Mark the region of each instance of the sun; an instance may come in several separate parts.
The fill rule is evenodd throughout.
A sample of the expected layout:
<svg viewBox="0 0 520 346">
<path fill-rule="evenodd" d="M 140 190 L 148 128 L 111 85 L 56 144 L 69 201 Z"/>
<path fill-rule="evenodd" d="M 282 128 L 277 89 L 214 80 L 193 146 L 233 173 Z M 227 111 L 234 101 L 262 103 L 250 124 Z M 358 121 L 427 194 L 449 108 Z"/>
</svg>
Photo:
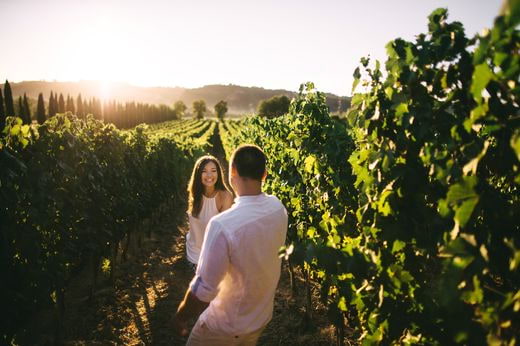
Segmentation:
<svg viewBox="0 0 520 346">
<path fill-rule="evenodd" d="M 101 99 L 105 100 L 109 100 L 111 97 L 111 92 L 113 87 L 113 83 L 107 80 L 103 80 L 99 82 L 99 95 Z"/>
<path fill-rule="evenodd" d="M 110 99 L 113 95 L 115 83 L 129 81 L 136 72 L 135 63 L 132 59 L 135 55 L 130 50 L 130 44 L 128 44 L 128 36 L 123 33 L 116 23 L 105 15 L 101 15 L 87 27 L 84 26 L 79 28 L 75 31 L 71 31 L 69 40 L 82 42 L 82 47 L 88 47 L 88 49 L 68 49 L 66 53 L 68 61 L 60 66 L 60 74 L 64 80 L 81 80 L 92 81 L 93 92 L 103 99 Z"/>
</svg>

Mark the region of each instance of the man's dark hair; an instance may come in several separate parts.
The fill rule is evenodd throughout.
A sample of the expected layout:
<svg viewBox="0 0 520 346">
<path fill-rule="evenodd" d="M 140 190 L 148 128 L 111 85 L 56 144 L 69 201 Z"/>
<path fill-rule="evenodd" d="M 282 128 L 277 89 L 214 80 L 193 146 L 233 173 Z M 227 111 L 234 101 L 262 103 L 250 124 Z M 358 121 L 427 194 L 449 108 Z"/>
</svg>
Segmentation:
<svg viewBox="0 0 520 346">
<path fill-rule="evenodd" d="M 261 181 L 266 168 L 266 157 L 263 151 L 258 146 L 254 145 L 241 145 L 234 151 L 231 157 L 230 161 L 232 166 L 236 168 L 239 175 L 244 178 L 249 178 Z"/>
</svg>

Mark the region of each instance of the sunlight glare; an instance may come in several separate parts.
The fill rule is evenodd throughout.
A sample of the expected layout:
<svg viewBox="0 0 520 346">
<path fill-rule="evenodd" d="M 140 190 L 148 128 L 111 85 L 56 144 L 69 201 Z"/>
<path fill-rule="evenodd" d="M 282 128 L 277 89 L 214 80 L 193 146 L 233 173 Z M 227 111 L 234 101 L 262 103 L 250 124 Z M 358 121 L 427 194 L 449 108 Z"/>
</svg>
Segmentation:
<svg viewBox="0 0 520 346">
<path fill-rule="evenodd" d="M 99 94 L 101 99 L 104 100 L 109 100 L 111 96 L 112 84 L 110 81 L 106 80 L 101 80 L 99 83 Z"/>
</svg>

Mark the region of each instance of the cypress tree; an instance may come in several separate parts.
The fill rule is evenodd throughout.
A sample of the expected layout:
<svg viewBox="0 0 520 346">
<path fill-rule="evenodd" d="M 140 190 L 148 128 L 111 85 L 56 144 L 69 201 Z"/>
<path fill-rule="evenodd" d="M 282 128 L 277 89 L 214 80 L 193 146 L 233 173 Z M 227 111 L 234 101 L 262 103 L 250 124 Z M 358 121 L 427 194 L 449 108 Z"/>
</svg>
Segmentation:
<svg viewBox="0 0 520 346">
<path fill-rule="evenodd" d="M 65 103 L 63 95 L 60 93 L 59 97 L 58 106 L 58 113 L 64 113 L 65 111 Z"/>
<path fill-rule="evenodd" d="M 54 110 L 54 114 L 52 115 L 56 115 L 57 114 L 59 110 L 58 103 L 58 95 L 56 92 L 54 95 L 53 104 Z"/>
<path fill-rule="evenodd" d="M 31 124 L 32 123 L 31 112 L 28 100 L 26 94 L 27 93 L 24 93 L 23 100 L 23 105 L 25 120 L 23 121 L 27 124 Z"/>
<path fill-rule="evenodd" d="M 103 105 L 104 119 L 106 123 L 111 122 L 110 120 L 109 107 L 109 101 L 105 100 L 103 100 Z"/>
<path fill-rule="evenodd" d="M 83 105 L 83 103 L 82 99 L 81 94 L 79 94 L 76 101 L 77 109 L 77 116 L 82 119 L 86 118 L 85 117 Z"/>
<path fill-rule="evenodd" d="M 89 99 L 88 102 L 87 110 L 88 108 L 88 114 L 93 114 L 91 115 L 96 116 L 94 115 L 93 106 L 92 99 Z"/>
<path fill-rule="evenodd" d="M 17 109 L 17 113 L 15 113 L 15 115 L 23 120 L 23 123 L 25 123 L 24 109 L 23 100 L 22 96 L 19 96 L 18 101 Z"/>
<path fill-rule="evenodd" d="M 52 103 L 53 95 L 52 90 L 48 100 L 47 106 L 47 110 L 46 117 L 47 119 L 51 117 L 52 109 Z"/>
<path fill-rule="evenodd" d="M 98 101 L 94 96 L 91 101 L 91 107 L 92 113 L 95 119 L 100 120 L 102 119 L 101 110 L 101 108 Z"/>
<path fill-rule="evenodd" d="M 74 100 L 71 96 L 67 95 L 66 111 L 68 111 L 74 114 L 76 113 L 75 110 Z"/>
<path fill-rule="evenodd" d="M 6 80 L 4 89 L 5 103 L 6 116 L 15 116 L 14 105 L 13 97 L 10 85 L 8 81 L 9 80 Z"/>
<path fill-rule="evenodd" d="M 2 89 L 0 87 L 0 135 L 3 130 L 5 126 L 5 122 L 6 118 L 4 104 L 2 93 Z"/>
<path fill-rule="evenodd" d="M 87 100 L 86 98 L 83 102 L 83 109 L 85 116 L 85 117 L 89 114 L 91 114 L 91 112 L 88 101 Z"/>
<path fill-rule="evenodd" d="M 53 93 L 51 90 L 51 93 L 49 97 L 48 108 L 47 118 L 50 118 L 52 115 L 53 104 L 52 103 L 53 97 Z"/>
<path fill-rule="evenodd" d="M 44 102 L 43 95 L 41 92 L 38 97 L 37 109 L 36 114 L 37 121 L 39 124 L 43 124 L 44 123 L 46 119 L 45 114 L 45 106 Z"/>
<path fill-rule="evenodd" d="M 54 95 L 52 91 L 49 98 L 48 107 L 48 118 L 52 117 L 54 114 Z"/>
<path fill-rule="evenodd" d="M 101 117 L 100 108 L 98 104 L 98 100 L 94 97 L 92 101 L 92 104 L 94 116 L 96 119 L 101 120 Z"/>
</svg>

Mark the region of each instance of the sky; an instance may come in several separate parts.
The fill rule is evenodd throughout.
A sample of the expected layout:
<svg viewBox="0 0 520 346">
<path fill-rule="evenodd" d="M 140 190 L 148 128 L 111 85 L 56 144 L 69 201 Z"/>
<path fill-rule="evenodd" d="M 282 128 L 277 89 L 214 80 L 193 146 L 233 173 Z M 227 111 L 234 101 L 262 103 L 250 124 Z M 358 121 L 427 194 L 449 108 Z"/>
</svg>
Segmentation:
<svg viewBox="0 0 520 346">
<path fill-rule="evenodd" d="M 300 84 L 309 81 L 314 82 L 318 90 L 344 96 L 350 95 L 353 71 L 359 64 L 360 58 L 367 55 L 385 62 L 385 44 L 398 37 L 408 40 L 427 30 L 427 16 L 437 7 L 448 7 L 449 21 L 461 21 L 464 25 L 468 36 L 490 27 L 502 4 L 502 0 L 319 0 L 146 0 L 0 0 L 0 81 L 8 80 L 14 82 L 33 80 L 63 81 L 96 80 L 108 82 L 124 82 L 140 86 L 177 86 L 191 88 L 212 84 L 230 84 L 278 89 L 297 90 Z"/>
</svg>

